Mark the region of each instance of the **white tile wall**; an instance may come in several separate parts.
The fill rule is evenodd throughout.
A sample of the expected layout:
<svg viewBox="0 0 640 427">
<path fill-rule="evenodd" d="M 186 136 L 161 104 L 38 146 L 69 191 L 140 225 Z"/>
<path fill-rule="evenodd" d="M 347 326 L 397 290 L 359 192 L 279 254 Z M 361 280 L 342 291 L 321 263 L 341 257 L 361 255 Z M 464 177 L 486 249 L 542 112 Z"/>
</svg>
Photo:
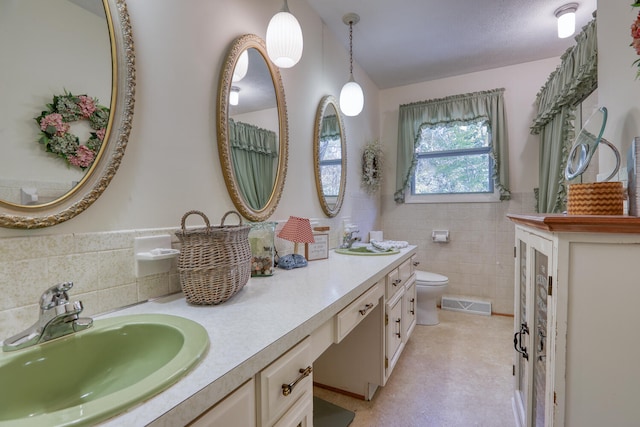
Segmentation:
<svg viewBox="0 0 640 427">
<path fill-rule="evenodd" d="M 420 264 L 418 268 L 447 276 L 449 280 L 448 294 L 492 301 L 493 312 L 503 314 L 513 314 L 513 297 L 514 263 L 513 252 L 515 227 L 506 217 L 507 213 L 534 212 L 535 200 L 533 193 L 515 193 L 511 200 L 498 203 L 407 204 L 397 205 L 391 200 L 392 206 L 384 206 L 383 228 L 386 239 L 405 240 L 418 246 L 418 260 Z M 437 229 L 446 229 L 450 231 L 450 243 L 434 243 L 431 239 L 431 231 Z"/>
<path fill-rule="evenodd" d="M 172 246 L 179 249 L 179 243 L 175 235 L 175 229 L 149 229 L 112 232 L 6 238 L 0 239 L 0 296 L 0 340 L 19 332 L 34 323 L 38 317 L 38 301 L 42 292 L 57 283 L 71 280 L 75 285 L 69 293 L 72 300 L 81 300 L 84 306 L 84 314 L 91 316 L 152 298 L 178 292 L 180 287 L 176 260 L 168 273 L 136 278 L 134 274 L 135 269 L 133 247 L 134 237 L 150 235 L 167 234 L 172 236 Z"/>
</svg>

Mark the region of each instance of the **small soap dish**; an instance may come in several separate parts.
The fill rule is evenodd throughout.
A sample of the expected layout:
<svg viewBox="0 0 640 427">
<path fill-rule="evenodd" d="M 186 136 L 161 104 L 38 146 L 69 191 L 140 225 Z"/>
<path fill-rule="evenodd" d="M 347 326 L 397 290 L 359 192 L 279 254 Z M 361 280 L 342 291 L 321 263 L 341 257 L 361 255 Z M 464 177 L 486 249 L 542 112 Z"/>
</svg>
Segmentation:
<svg viewBox="0 0 640 427">
<path fill-rule="evenodd" d="M 145 261 L 149 261 L 169 259 L 178 256 L 180 253 L 180 251 L 176 249 L 159 248 L 155 248 L 147 252 L 138 252 L 135 256 L 137 260 Z"/>
<path fill-rule="evenodd" d="M 171 270 L 171 259 L 176 257 L 180 254 L 179 250 L 171 248 L 171 235 L 160 235 L 158 236 L 148 236 L 135 238 L 134 243 L 135 271 L 136 277 L 142 277 L 155 274 L 165 273 Z"/>
</svg>

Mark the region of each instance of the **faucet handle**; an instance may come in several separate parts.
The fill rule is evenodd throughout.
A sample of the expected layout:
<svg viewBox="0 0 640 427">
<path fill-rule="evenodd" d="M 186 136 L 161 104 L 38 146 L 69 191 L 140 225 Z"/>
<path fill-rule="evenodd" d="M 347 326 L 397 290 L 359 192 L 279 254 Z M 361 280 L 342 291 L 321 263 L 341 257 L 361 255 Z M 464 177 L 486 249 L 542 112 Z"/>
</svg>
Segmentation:
<svg viewBox="0 0 640 427">
<path fill-rule="evenodd" d="M 45 291 L 42 295 L 40 299 L 40 306 L 41 310 L 48 310 L 56 306 L 67 304 L 69 300 L 67 292 L 73 287 L 73 282 L 63 282 L 51 287 Z"/>
</svg>

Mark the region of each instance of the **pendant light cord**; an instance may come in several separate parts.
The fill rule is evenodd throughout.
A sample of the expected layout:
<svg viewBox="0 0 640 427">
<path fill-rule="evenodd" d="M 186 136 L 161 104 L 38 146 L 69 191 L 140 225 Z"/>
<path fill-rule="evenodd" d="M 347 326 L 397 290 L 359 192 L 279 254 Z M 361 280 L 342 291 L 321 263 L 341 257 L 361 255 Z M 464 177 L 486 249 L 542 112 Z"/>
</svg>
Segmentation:
<svg viewBox="0 0 640 427">
<path fill-rule="evenodd" d="M 353 76 L 353 57 L 352 48 L 353 34 L 352 36 L 353 21 L 349 21 L 349 34 L 350 52 L 349 50 L 350 56 L 350 75 Z"/>
</svg>

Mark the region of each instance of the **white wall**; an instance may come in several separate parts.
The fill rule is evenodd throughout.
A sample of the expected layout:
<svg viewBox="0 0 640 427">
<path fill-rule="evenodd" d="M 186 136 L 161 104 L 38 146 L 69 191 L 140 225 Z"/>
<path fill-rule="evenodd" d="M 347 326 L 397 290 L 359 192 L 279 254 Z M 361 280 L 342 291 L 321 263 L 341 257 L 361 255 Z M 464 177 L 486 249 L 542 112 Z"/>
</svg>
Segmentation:
<svg viewBox="0 0 640 427">
<path fill-rule="evenodd" d="M 636 79 L 637 67 L 631 65 L 635 60 L 640 58 L 629 45 L 632 40 L 630 33 L 630 28 L 638 13 L 640 8 L 632 8 L 629 1 L 598 2 L 598 90 L 599 104 L 608 108 L 608 117 L 604 137 L 620 149 L 622 158 L 622 167 L 626 166 L 626 159 L 627 151 L 633 138 L 640 135 L 640 79 Z M 606 147 L 602 147 L 599 151 L 599 163 L 601 173 L 606 173 L 613 169 L 614 157 Z"/>
<path fill-rule="evenodd" d="M 269 18 L 283 6 L 281 0 L 189 0 L 134 0 L 128 2 L 136 53 L 137 82 L 133 126 L 128 147 L 118 173 L 104 193 L 88 210 L 68 222 L 47 229 L 31 231 L 0 230 L 0 237 L 134 229 L 177 226 L 183 213 L 191 209 L 203 210 L 216 224 L 226 211 L 234 208 L 225 186 L 218 157 L 215 121 L 217 84 L 227 49 L 236 36 L 251 32 L 264 38 Z M 323 95 L 331 94 L 337 97 L 342 86 L 348 79 L 348 55 L 341 42 L 328 32 L 321 20 L 305 1 L 291 2 L 290 8 L 301 23 L 305 45 L 302 61 L 294 68 L 281 70 L 289 116 L 289 157 L 287 177 L 282 199 L 271 220 L 283 220 L 292 215 L 323 219 L 336 233 L 341 219 L 327 220 L 322 212 L 313 177 L 312 149 L 315 111 Z M 379 199 L 365 194 L 359 186 L 360 153 L 365 141 L 377 137 L 377 88 L 355 63 L 354 74 L 365 90 L 366 104 L 364 112 L 357 117 L 345 119 L 348 148 L 348 173 L 346 197 L 341 213 L 360 225 L 363 233 L 378 226 Z"/>
<path fill-rule="evenodd" d="M 532 212 L 534 208 L 533 190 L 538 184 L 538 138 L 528 132 L 535 113 L 534 101 L 537 93 L 560 62 L 559 57 L 380 91 L 381 132 L 384 144 L 385 176 L 382 211 L 385 236 L 400 240 L 407 240 L 417 245 L 420 268 L 445 275 L 450 279 L 447 293 L 492 301 L 494 313 L 513 314 L 513 258 L 514 226 L 504 217 L 507 212 Z M 399 105 L 447 96 L 494 89 L 505 87 L 504 95 L 509 145 L 510 185 L 512 201 L 497 203 L 396 204 L 394 200 L 398 113 Z M 431 242 L 431 231 L 447 228 L 451 235 L 451 243 L 439 244 Z"/>
</svg>

